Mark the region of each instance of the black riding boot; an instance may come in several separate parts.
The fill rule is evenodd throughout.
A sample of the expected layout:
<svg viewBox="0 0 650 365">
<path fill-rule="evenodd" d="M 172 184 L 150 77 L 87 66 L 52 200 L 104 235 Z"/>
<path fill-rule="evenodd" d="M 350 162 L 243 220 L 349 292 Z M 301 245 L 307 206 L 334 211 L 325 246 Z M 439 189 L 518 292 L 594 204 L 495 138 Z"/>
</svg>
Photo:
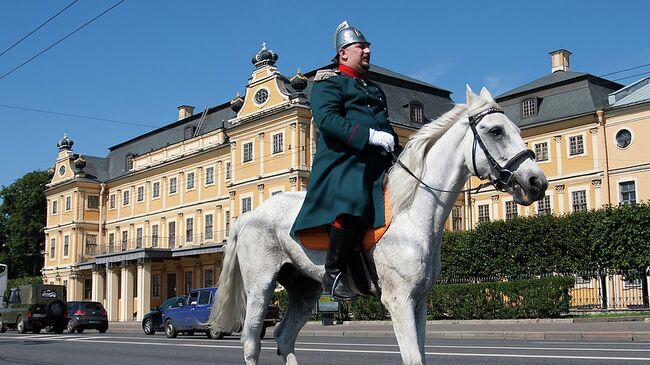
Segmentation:
<svg viewBox="0 0 650 365">
<path fill-rule="evenodd" d="M 324 294 L 329 295 L 335 300 L 351 300 L 356 298 L 357 296 L 349 287 L 347 278 L 343 272 L 346 268 L 348 256 L 353 252 L 355 241 L 359 237 L 355 229 L 345 230 L 332 226 L 329 235 L 329 249 L 326 257 L 325 270 L 322 283 Z"/>
</svg>

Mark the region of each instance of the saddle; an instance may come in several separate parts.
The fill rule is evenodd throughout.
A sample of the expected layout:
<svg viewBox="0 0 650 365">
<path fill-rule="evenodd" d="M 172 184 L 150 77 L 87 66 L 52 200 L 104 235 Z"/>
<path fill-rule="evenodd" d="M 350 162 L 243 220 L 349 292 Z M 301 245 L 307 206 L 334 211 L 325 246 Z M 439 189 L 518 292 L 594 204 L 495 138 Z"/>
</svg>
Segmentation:
<svg viewBox="0 0 650 365">
<path fill-rule="evenodd" d="M 380 290 L 377 284 L 377 278 L 375 266 L 371 265 L 365 257 L 365 253 L 375 246 L 389 227 L 391 220 L 391 213 L 389 196 L 384 188 L 384 209 L 385 223 L 383 226 L 369 229 L 364 233 L 361 244 L 354 248 L 354 252 L 348 259 L 346 274 L 348 278 L 354 285 L 359 293 L 365 295 L 379 298 L 380 294 Z M 321 226 L 299 231 L 298 234 L 301 244 L 307 249 L 319 251 L 327 251 L 329 247 L 329 238 L 325 226 Z"/>
</svg>

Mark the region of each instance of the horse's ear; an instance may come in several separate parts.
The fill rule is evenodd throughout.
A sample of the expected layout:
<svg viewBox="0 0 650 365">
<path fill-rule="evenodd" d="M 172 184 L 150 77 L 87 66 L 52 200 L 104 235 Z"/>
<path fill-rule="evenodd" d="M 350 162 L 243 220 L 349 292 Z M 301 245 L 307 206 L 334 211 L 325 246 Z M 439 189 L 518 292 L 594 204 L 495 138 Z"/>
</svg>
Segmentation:
<svg viewBox="0 0 650 365">
<path fill-rule="evenodd" d="M 466 84 L 466 91 L 467 105 L 470 105 L 474 97 L 474 94 L 469 84 Z"/>
<path fill-rule="evenodd" d="M 488 101 L 494 101 L 494 100 L 490 92 L 484 87 L 483 86 L 480 92 L 480 97 Z"/>
</svg>

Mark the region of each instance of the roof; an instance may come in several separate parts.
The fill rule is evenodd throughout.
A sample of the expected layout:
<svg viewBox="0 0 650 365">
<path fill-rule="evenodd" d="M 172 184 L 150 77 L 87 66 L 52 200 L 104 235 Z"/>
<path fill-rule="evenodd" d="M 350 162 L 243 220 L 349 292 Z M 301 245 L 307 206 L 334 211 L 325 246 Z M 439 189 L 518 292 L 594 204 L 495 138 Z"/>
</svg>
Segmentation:
<svg viewBox="0 0 650 365">
<path fill-rule="evenodd" d="M 412 78 L 372 64 L 368 74 L 370 79 L 379 84 L 386 94 L 388 102 L 389 119 L 394 123 L 414 128 L 420 128 L 421 124 L 410 122 L 410 118 L 408 105 L 414 100 L 422 104 L 425 118 L 429 120 L 433 120 L 452 108 L 451 92 L 433 85 Z M 179 142 L 184 139 L 184 129 L 189 126 L 197 127 L 203 113 L 199 112 L 187 118 L 173 122 L 167 125 L 136 137 L 109 148 L 109 155 L 105 158 L 93 157 L 87 158 L 87 164 L 84 170 L 87 175 L 91 175 L 99 181 L 103 181 L 118 178 L 128 173 L 124 170 L 127 154 L 142 155 Z M 208 109 L 205 122 L 199 134 L 203 134 L 222 128 L 227 130 L 233 127 L 227 121 L 236 117 L 236 113 L 231 109 L 229 101 Z M 308 79 L 308 87 L 301 92 L 309 99 L 314 76 L 318 70 L 335 67 L 333 63 L 304 74 Z M 289 94 L 298 95 L 297 91 L 292 88 L 288 79 L 283 76 L 278 76 Z"/>
<path fill-rule="evenodd" d="M 648 101 L 650 101 L 650 77 L 646 77 L 638 81 L 619 90 L 609 94 L 608 98 L 610 106 L 614 107 L 618 107 L 630 105 Z"/>
<path fill-rule="evenodd" d="M 496 100 L 504 110 L 507 116 L 520 128 L 531 127 L 569 118 L 592 113 L 607 106 L 607 96 L 614 91 L 619 89 L 623 85 L 585 73 L 579 73 L 558 71 L 505 93 L 497 97 Z M 537 105 L 537 114 L 523 119 L 521 112 L 521 101 L 532 97 L 536 99 Z"/>
</svg>

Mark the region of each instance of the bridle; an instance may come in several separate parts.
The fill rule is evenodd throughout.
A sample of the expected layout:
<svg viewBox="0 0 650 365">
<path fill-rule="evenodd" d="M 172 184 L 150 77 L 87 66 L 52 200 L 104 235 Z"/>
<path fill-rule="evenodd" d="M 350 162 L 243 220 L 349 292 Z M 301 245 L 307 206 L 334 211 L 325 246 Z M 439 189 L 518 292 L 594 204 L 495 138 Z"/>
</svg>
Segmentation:
<svg viewBox="0 0 650 365">
<path fill-rule="evenodd" d="M 504 192 L 506 187 L 510 187 L 513 183 L 513 177 L 514 173 L 510 168 L 514 165 L 520 163 L 529 158 L 535 161 L 535 153 L 529 149 L 522 150 L 506 162 L 505 166 L 501 166 L 490 153 L 477 131 L 476 127 L 483 118 L 488 115 L 497 113 L 504 114 L 504 112 L 501 108 L 492 107 L 472 116 L 469 116 L 469 124 L 474 136 L 472 151 L 472 165 L 474 170 L 474 174 L 481 179 L 489 179 L 491 184 L 498 190 Z M 479 175 L 476 165 L 476 148 L 477 144 L 481 148 L 491 166 L 498 171 L 498 176 L 493 180 L 489 175 L 486 177 Z"/>
<path fill-rule="evenodd" d="M 504 114 L 503 110 L 497 107 L 493 107 L 468 117 L 469 125 L 472 131 L 474 137 L 472 149 L 472 166 L 474 170 L 474 175 L 483 180 L 489 179 L 489 182 L 483 183 L 477 187 L 472 189 L 465 189 L 458 191 L 450 191 L 431 187 L 425 183 L 401 162 L 396 154 L 392 152 L 393 160 L 409 174 L 428 189 L 440 192 L 459 193 L 471 191 L 475 190 L 475 193 L 486 186 L 493 185 L 497 190 L 505 192 L 507 187 L 511 187 L 514 183 L 513 178 L 514 173 L 511 169 L 512 166 L 520 163 L 529 158 L 534 161 L 535 157 L 535 153 L 530 149 L 526 149 L 518 153 L 507 161 L 505 165 L 501 166 L 491 154 L 478 133 L 476 127 L 485 116 L 497 113 Z M 486 177 L 479 174 L 476 164 L 476 148 L 477 144 L 481 148 L 491 166 L 498 171 L 498 176 L 493 179 L 489 175 Z"/>
</svg>

